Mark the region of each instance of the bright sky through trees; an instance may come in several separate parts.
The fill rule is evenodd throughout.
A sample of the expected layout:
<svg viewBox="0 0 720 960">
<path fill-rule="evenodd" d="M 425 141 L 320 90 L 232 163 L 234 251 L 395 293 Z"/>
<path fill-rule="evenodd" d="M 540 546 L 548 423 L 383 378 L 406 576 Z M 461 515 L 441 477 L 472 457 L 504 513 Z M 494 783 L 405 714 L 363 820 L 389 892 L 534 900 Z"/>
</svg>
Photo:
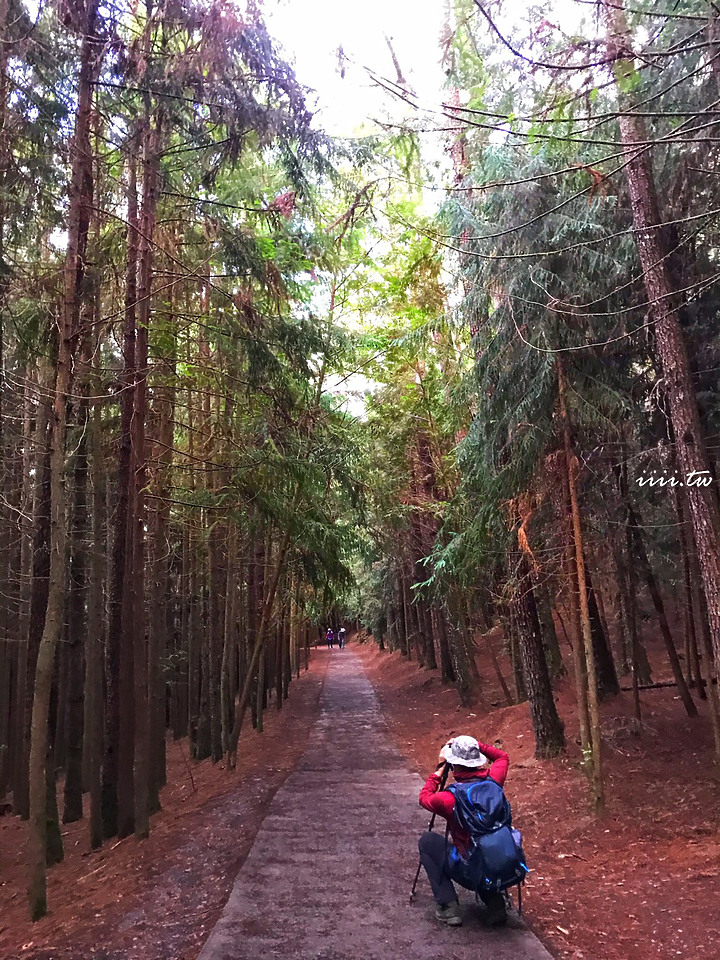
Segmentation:
<svg viewBox="0 0 720 960">
<path fill-rule="evenodd" d="M 397 76 L 386 38 L 390 38 L 399 64 L 408 85 L 422 100 L 437 103 L 440 98 L 444 76 L 440 63 L 440 34 L 443 21 L 443 4 L 437 0 L 365 0 L 361 3 L 344 3 L 331 0 L 269 0 L 265 8 L 271 34 L 279 39 L 290 58 L 295 61 L 298 79 L 317 91 L 318 121 L 328 133 L 338 136 L 352 136 L 366 120 L 390 110 L 401 115 L 407 110 L 399 99 L 392 105 L 392 98 L 375 88 L 366 71 L 366 67 L 389 79 L 396 80 Z M 347 58 L 344 79 L 340 77 L 338 52 L 340 46 Z"/>
<path fill-rule="evenodd" d="M 445 72 L 441 64 L 441 41 L 446 15 L 446 4 L 439 0 L 365 0 L 361 3 L 337 2 L 333 0 L 267 0 L 264 8 L 271 34 L 280 41 L 287 55 L 295 63 L 298 79 L 317 92 L 318 122 L 330 135 L 342 137 L 355 135 L 367 120 L 380 116 L 397 118 L 407 115 L 408 106 L 375 86 L 367 71 L 372 70 L 380 77 L 397 81 L 397 73 L 386 37 L 390 40 L 408 89 L 415 93 L 423 107 L 436 108 L 445 98 Z M 524 38 L 528 33 L 528 5 L 522 0 L 508 0 L 494 16 L 504 33 L 513 38 Z M 548 22 L 565 32 L 576 30 L 587 11 L 570 0 L 555 0 L 548 8 Z M 344 56 L 345 76 L 340 75 L 338 51 L 341 46 Z"/>
<path fill-rule="evenodd" d="M 414 112 L 407 104 L 378 87 L 369 73 L 397 82 L 398 76 L 390 45 L 408 89 L 416 93 L 423 104 L 436 105 L 443 99 L 445 74 L 441 65 L 441 34 L 444 17 L 444 5 L 434 0 L 369 0 L 360 4 L 340 3 L 328 0 L 269 0 L 264 8 L 271 34 L 280 41 L 289 59 L 294 62 L 298 79 L 315 91 L 317 125 L 335 137 L 351 137 L 377 129 L 372 121 L 378 118 L 398 122 Z M 365 407 L 363 395 L 371 384 L 362 374 L 328 377 L 327 388 L 346 396 L 346 410 L 357 416 L 363 416 Z M 424 152 L 426 159 L 443 157 L 443 150 L 434 136 L 432 145 L 426 141 Z M 428 199 L 435 205 L 438 198 L 434 195 Z M 343 54 L 341 75 L 340 47 Z"/>
</svg>

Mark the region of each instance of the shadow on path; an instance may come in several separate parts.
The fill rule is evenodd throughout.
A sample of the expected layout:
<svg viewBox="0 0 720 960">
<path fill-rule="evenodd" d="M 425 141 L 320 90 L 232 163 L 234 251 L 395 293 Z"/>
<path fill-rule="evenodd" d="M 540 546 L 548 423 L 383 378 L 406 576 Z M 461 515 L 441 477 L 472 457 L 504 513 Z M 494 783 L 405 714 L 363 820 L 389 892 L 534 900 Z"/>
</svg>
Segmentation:
<svg viewBox="0 0 720 960">
<path fill-rule="evenodd" d="M 417 864 L 416 839 L 427 826 L 427 814 L 417 803 L 421 779 L 410 771 L 395 747 L 359 658 L 347 649 L 315 653 L 332 657 L 321 701 L 322 712 L 298 767 L 275 796 L 225 908 L 197 960 L 422 960 L 551 960 L 543 945 L 513 916 L 506 928 L 485 928 L 471 895 L 461 890 L 465 926 L 451 929 L 433 920 L 434 905 L 426 879 L 422 874 L 413 906 L 407 902 Z"/>
</svg>

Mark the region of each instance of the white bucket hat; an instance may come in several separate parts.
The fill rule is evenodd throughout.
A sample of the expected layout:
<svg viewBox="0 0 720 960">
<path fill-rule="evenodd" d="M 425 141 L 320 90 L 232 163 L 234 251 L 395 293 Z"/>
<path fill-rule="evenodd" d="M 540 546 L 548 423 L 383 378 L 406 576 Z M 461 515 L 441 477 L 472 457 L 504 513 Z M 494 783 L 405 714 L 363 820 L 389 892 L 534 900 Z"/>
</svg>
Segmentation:
<svg viewBox="0 0 720 960">
<path fill-rule="evenodd" d="M 473 768 L 485 766 L 488 761 L 486 756 L 480 752 L 478 741 L 472 737 L 464 735 L 453 739 L 444 747 L 443 751 L 446 762 Z"/>
</svg>

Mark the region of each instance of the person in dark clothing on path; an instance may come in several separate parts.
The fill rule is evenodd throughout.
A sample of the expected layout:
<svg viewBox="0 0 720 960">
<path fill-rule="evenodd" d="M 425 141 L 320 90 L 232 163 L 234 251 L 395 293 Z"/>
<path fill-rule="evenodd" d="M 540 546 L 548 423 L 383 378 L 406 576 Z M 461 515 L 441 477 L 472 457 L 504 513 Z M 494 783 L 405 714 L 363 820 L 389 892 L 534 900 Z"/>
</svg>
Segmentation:
<svg viewBox="0 0 720 960">
<path fill-rule="evenodd" d="M 421 806 L 447 820 L 452 842 L 462 854 L 467 853 L 470 839 L 454 818 L 455 797 L 452 792 L 440 789 L 442 771 L 446 763 L 450 765 L 455 781 L 461 783 L 489 776 L 502 787 L 509 769 L 509 756 L 505 751 L 467 736 L 459 736 L 447 742 L 439 754 L 439 763 L 434 773 L 429 776 L 420 793 L 419 802 Z M 458 899 L 448 865 L 446 838 L 442 834 L 426 831 L 419 839 L 420 860 L 427 873 L 437 905 L 435 917 L 450 926 L 462 926 L 462 917 Z M 479 894 L 487 907 L 487 921 L 493 925 L 503 924 L 507 918 L 504 896 L 498 892 Z"/>
<path fill-rule="evenodd" d="M 340 649 L 344 648 L 346 635 L 346 631 L 344 627 L 345 626 L 341 626 L 338 632 L 338 640 Z"/>
<path fill-rule="evenodd" d="M 326 645 L 332 650 L 334 639 L 334 634 L 332 628 L 328 628 L 326 635 Z"/>
</svg>

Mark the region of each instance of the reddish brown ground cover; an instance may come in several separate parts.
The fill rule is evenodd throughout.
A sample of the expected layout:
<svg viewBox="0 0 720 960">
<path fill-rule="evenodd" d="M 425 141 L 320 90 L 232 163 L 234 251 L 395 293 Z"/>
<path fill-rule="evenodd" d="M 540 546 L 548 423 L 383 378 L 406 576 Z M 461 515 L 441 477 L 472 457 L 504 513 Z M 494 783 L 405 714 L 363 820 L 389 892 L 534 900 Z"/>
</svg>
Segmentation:
<svg viewBox="0 0 720 960">
<path fill-rule="evenodd" d="M 591 816 L 587 784 L 579 769 L 580 750 L 574 741 L 577 729 L 571 680 L 561 683 L 557 699 L 570 744 L 567 758 L 542 762 L 534 759 L 534 739 L 527 705 L 505 707 L 489 661 L 485 664 L 481 646 L 478 663 L 485 682 L 482 701 L 469 710 L 460 706 L 455 688 L 441 685 L 437 671 L 422 670 L 397 654 L 381 653 L 373 643 L 357 645 L 400 749 L 424 776 L 435 767 L 438 748 L 449 734 L 469 733 L 491 742 L 498 740 L 512 758 L 506 788 L 532 871 L 525 888 L 525 920 L 553 954 L 562 960 L 666 960 L 720 957 L 720 820 L 718 773 L 713 764 L 712 738 L 704 704 L 699 719 L 689 720 L 671 687 L 641 693 L 645 722 L 640 736 L 633 734 L 631 693 L 625 693 L 603 706 L 604 759 L 607 779 L 607 811 L 601 819 Z M 664 679 L 661 653 L 650 649 L 657 680 Z"/>
<path fill-rule="evenodd" d="M 137 843 L 134 838 L 106 844 L 99 852 L 89 852 L 87 823 L 81 822 L 63 827 L 66 860 L 49 871 L 49 915 L 35 925 L 29 922 L 25 893 L 27 869 L 24 858 L 28 825 L 9 815 L 0 819 L 0 960 L 188 960 L 195 957 L 221 912 L 239 868 L 249 850 L 273 796 L 303 753 L 309 731 L 319 712 L 319 698 L 328 660 L 317 658 L 290 688 L 290 697 L 279 713 L 272 704 L 266 715 L 265 733 L 258 735 L 248 727 L 241 736 L 235 773 L 209 763 L 186 765 L 187 745 L 168 741 L 168 785 L 162 793 L 163 810 L 152 818 L 150 839 Z"/>
<path fill-rule="evenodd" d="M 645 723 L 640 737 L 633 734 L 629 693 L 603 706 L 608 799 L 606 816 L 596 820 L 590 813 L 587 785 L 580 772 L 571 681 L 561 683 L 557 701 L 571 741 L 567 758 L 536 762 L 528 705 L 504 707 L 490 667 L 480 653 L 478 662 L 485 681 L 481 703 L 470 709 L 460 707 L 455 689 L 441 684 L 438 676 L 370 644 L 356 644 L 398 745 L 399 760 L 406 756 L 423 775 L 434 766 L 439 745 L 452 733 L 469 732 L 502 744 L 512 757 L 507 789 L 532 869 L 525 896 L 525 920 L 560 960 L 690 960 L 720 957 L 720 812 L 710 733 L 703 705 L 699 720 L 688 720 L 672 688 L 642 693 Z M 192 766 L 194 789 L 179 744 L 169 742 L 169 785 L 163 793 L 163 811 L 153 818 L 151 838 L 139 844 L 132 837 L 90 854 L 85 822 L 64 827 L 67 861 L 49 871 L 50 915 L 38 924 L 29 924 L 25 899 L 25 825 L 8 815 L 0 820 L 0 960 L 192 960 L 220 913 L 273 795 L 300 757 L 315 717 L 327 658 L 316 658 L 307 674 L 294 684 L 283 712 L 269 711 L 264 735 L 245 730 L 235 774 L 206 763 Z M 655 678 L 664 677 L 659 651 Z"/>
</svg>

